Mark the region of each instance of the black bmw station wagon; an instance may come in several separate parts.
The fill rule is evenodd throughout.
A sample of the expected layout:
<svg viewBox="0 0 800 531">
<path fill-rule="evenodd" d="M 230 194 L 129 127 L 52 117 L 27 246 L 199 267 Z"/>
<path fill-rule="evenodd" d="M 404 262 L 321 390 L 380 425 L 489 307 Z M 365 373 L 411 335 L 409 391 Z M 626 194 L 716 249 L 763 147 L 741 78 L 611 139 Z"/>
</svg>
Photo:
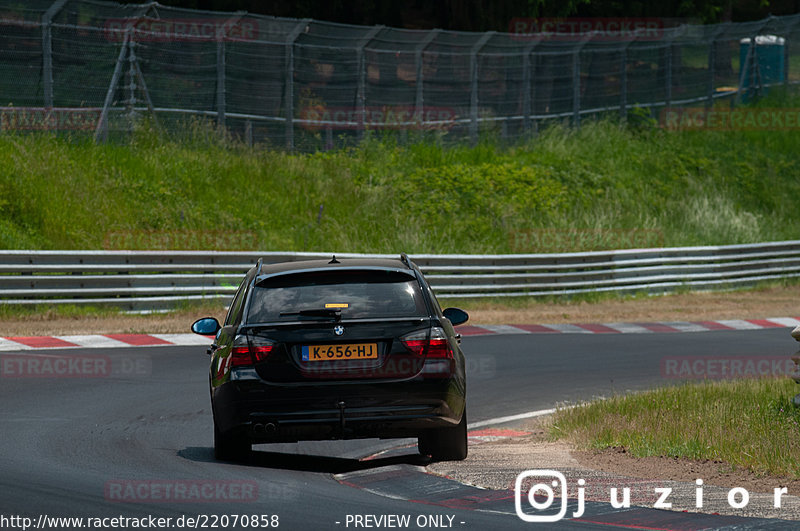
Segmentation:
<svg viewBox="0 0 800 531">
<path fill-rule="evenodd" d="M 223 325 L 213 318 L 200 319 L 191 326 L 194 333 L 216 336 L 211 349 L 210 385 L 214 427 L 214 449 L 217 459 L 238 460 L 249 454 L 252 444 L 308 440 L 418 437 L 419 452 L 438 460 L 461 460 L 467 457 L 467 430 L 465 358 L 454 326 L 468 321 L 467 313 L 454 307 L 442 311 L 420 269 L 404 254 L 398 259 L 342 259 L 299 261 L 265 265 L 260 259 L 239 285 Z"/>
</svg>

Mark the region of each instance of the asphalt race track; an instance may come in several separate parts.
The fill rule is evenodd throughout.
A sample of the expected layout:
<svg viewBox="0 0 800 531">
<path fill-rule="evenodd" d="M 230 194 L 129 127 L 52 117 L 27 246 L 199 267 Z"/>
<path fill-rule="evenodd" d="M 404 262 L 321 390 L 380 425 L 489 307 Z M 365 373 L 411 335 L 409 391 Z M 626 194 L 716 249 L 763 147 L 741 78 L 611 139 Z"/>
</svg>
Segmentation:
<svg viewBox="0 0 800 531">
<path fill-rule="evenodd" d="M 0 516 L 32 517 L 34 526 L 41 517 L 169 517 L 174 528 L 178 518 L 199 518 L 197 528 L 232 528 L 232 515 L 266 515 L 260 522 L 278 523 L 280 529 L 358 529 L 393 525 L 403 528 L 403 520 L 386 519 L 390 515 L 409 515 L 409 528 L 514 529 L 546 528 L 521 521 L 514 513 L 514 500 L 502 500 L 500 511 L 471 510 L 425 503 L 436 496 L 418 467 L 427 463 L 410 447 L 369 461 L 358 459 L 397 445 L 396 441 L 367 440 L 256 446 L 253 460 L 246 465 L 215 462 L 212 455 L 212 427 L 207 382 L 207 358 L 204 347 L 153 347 L 145 348 L 5 352 L 0 359 L 17 356 L 99 358 L 104 370 L 79 377 L 33 377 L 3 371 L 0 411 Z M 795 346 L 787 329 L 760 330 L 670 334 L 562 335 L 539 334 L 465 337 L 462 344 L 469 361 L 469 422 L 473 422 L 552 407 L 558 403 L 623 392 L 678 381 L 663 378 L 663 357 L 791 356 Z M 396 495 L 389 492 L 396 483 L 388 479 L 379 489 L 359 488 L 334 478 L 352 472 L 377 469 L 403 472 Z M 562 529 L 623 529 L 624 520 L 601 525 L 567 520 L 546 526 Z M 699 515 L 683 514 L 679 529 L 694 529 L 708 526 Z M 5 520 L 0 527 L 13 530 L 22 520 Z M 792 528 L 784 523 L 775 522 L 774 528 Z"/>
</svg>

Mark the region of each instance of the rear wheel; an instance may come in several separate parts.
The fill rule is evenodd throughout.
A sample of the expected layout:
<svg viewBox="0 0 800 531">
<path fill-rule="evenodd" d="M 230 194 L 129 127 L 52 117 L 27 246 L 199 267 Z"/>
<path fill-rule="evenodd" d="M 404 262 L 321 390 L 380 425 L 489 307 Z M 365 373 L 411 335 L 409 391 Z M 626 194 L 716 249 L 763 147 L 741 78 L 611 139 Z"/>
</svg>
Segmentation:
<svg viewBox="0 0 800 531">
<path fill-rule="evenodd" d="M 465 410 L 459 424 L 453 427 L 439 428 L 428 431 L 418 436 L 418 449 L 420 454 L 425 455 L 430 455 L 434 460 L 441 461 L 456 461 L 466 459 L 468 451 L 467 442 L 467 415 Z"/>
<path fill-rule="evenodd" d="M 214 421 L 214 455 L 216 459 L 226 461 L 243 461 L 247 459 L 251 451 L 251 443 L 240 433 L 233 431 L 226 433 L 221 432 Z"/>
</svg>

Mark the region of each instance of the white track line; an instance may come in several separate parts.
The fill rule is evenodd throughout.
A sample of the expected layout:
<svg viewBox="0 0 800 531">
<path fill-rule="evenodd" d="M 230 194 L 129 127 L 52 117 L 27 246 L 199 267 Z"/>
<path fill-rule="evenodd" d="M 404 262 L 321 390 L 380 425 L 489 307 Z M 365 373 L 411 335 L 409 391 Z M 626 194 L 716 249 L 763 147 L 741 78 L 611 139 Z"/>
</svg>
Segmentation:
<svg viewBox="0 0 800 531">
<path fill-rule="evenodd" d="M 468 429 L 473 429 L 481 427 L 510 422 L 524 419 L 537 417 L 547 415 L 554 413 L 557 410 L 553 408 L 551 409 L 547 409 L 532 411 L 524 413 L 490 419 L 468 424 Z"/>
<path fill-rule="evenodd" d="M 490 331 L 497 334 L 529 334 L 532 332 L 510 325 L 478 325 L 482 328 Z"/>
</svg>

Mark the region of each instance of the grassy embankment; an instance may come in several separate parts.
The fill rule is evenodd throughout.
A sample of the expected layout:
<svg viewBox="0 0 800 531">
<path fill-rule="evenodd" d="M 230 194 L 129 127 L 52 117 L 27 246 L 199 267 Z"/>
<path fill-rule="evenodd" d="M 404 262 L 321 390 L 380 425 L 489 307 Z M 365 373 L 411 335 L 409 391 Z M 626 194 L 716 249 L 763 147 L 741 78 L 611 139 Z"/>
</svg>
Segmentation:
<svg viewBox="0 0 800 531">
<path fill-rule="evenodd" d="M 681 457 L 697 460 L 721 461 L 727 466 L 762 474 L 800 478 L 800 408 L 791 406 L 791 399 L 798 391 L 797 385 L 787 377 L 776 379 L 749 379 L 733 381 L 697 382 L 611 398 L 556 412 L 551 431 L 552 436 L 569 439 L 580 447 L 597 449 L 623 447 L 634 457 L 658 456 Z"/>
<path fill-rule="evenodd" d="M 189 127 L 181 141 L 164 140 L 151 131 L 142 130 L 127 144 L 96 145 L 89 140 L 57 138 L 45 135 L 0 135 L 0 249 L 92 249 L 205 248 L 239 250 L 417 253 L 487 253 L 568 251 L 660 245 L 726 244 L 797 238 L 800 216 L 796 198 L 800 197 L 800 136 L 794 131 L 715 132 L 709 131 L 665 131 L 644 120 L 634 126 L 607 122 L 585 123 L 579 131 L 556 126 L 523 143 L 507 146 L 486 140 L 474 147 L 442 145 L 431 132 L 402 147 L 390 137 L 374 138 L 351 150 L 294 155 L 261 147 L 251 149 L 218 137 L 202 127 Z M 793 102 L 779 99 L 761 103 L 770 107 L 791 107 Z"/>
<path fill-rule="evenodd" d="M 457 253 L 499 253 L 591 249 L 661 239 L 664 245 L 725 244 L 797 238 L 800 216 L 796 201 L 800 195 L 800 136 L 794 131 L 723 132 L 672 132 L 649 126 L 632 127 L 602 122 L 586 124 L 578 131 L 555 127 L 524 143 L 507 147 L 486 141 L 474 147 L 440 145 L 432 136 L 402 148 L 389 139 L 368 141 L 354 150 L 295 155 L 264 149 L 248 149 L 230 142 L 210 141 L 203 130 L 179 142 L 161 141 L 153 133 L 141 132 L 127 145 L 102 145 L 43 136 L 0 135 L 0 249 L 87 249 L 200 245 L 282 251 Z M 589 229 L 580 238 L 526 233 L 540 229 Z M 201 231 L 234 231 L 241 238 L 229 242 L 216 235 L 202 237 Z M 619 231 L 655 231 L 628 237 Z"/>
</svg>

